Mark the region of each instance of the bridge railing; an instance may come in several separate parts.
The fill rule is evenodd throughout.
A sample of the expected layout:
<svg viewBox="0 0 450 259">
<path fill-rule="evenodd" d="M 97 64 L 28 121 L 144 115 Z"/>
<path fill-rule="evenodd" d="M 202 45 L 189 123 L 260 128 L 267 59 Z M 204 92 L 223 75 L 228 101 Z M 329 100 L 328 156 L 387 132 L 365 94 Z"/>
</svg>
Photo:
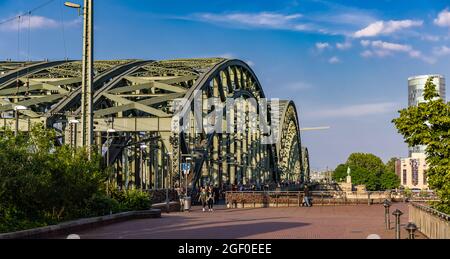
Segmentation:
<svg viewBox="0 0 450 259">
<path fill-rule="evenodd" d="M 415 223 L 419 231 L 431 239 L 450 239 L 450 215 L 440 212 L 430 207 L 423 204 L 412 202 L 409 207 L 409 221 Z"/>
<path fill-rule="evenodd" d="M 231 191 L 225 193 L 226 204 L 228 208 L 264 207 L 298 207 L 302 206 L 305 194 L 301 191 L 237 191 L 239 192 Z M 383 203 L 385 199 L 391 200 L 390 192 L 367 192 L 363 193 L 353 192 L 331 191 L 310 191 L 310 197 L 314 205 L 332 205 L 371 204 L 379 204 Z"/>
</svg>

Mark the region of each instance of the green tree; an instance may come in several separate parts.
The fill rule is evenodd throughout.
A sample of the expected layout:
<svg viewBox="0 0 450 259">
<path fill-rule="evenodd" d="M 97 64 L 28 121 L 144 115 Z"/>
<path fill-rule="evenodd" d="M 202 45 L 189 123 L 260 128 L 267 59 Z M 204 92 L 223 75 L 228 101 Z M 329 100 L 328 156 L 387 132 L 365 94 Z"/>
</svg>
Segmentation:
<svg viewBox="0 0 450 259">
<path fill-rule="evenodd" d="M 363 168 L 371 172 L 376 172 L 374 173 L 380 174 L 384 171 L 385 167 L 385 166 L 382 160 L 378 157 L 372 154 L 362 153 L 352 153 L 347 160 L 346 164 L 352 167 L 359 168 Z"/>
<path fill-rule="evenodd" d="M 400 134 L 404 136 L 405 141 L 409 146 L 426 145 L 427 163 L 429 167 L 427 173 L 428 177 L 428 184 L 430 188 L 435 190 L 441 202 L 435 206 L 442 211 L 450 212 L 450 116 L 450 104 L 445 102 L 440 96 L 433 81 L 433 76 L 427 80 L 425 87 L 424 96 L 425 102 L 421 103 L 417 106 L 413 106 L 399 111 L 400 116 L 392 121 Z"/>
<path fill-rule="evenodd" d="M 391 171 L 386 171 L 381 175 L 380 180 L 381 190 L 386 190 L 398 188 L 400 185 L 400 180 L 398 176 L 395 173 Z"/>
<path fill-rule="evenodd" d="M 337 167 L 334 171 L 332 175 L 333 180 L 337 182 L 345 181 L 345 180 L 347 176 L 347 170 L 348 166 L 344 164 L 341 164 L 337 166 Z"/>
<path fill-rule="evenodd" d="M 381 159 L 373 154 L 358 153 L 354 153 L 349 156 L 346 163 L 338 166 L 333 173 L 333 180 L 338 181 L 345 180 L 347 173 L 347 169 L 349 166 L 351 170 L 352 182 L 355 185 L 365 185 L 367 190 L 372 191 L 377 191 L 398 188 L 400 181 L 393 171 L 395 167 L 395 159 L 392 159 L 385 165 Z"/>
<path fill-rule="evenodd" d="M 391 158 L 386 164 L 386 166 L 385 170 L 389 172 L 394 172 L 395 174 L 396 161 L 400 158 L 393 157 L 395 158 Z"/>
</svg>

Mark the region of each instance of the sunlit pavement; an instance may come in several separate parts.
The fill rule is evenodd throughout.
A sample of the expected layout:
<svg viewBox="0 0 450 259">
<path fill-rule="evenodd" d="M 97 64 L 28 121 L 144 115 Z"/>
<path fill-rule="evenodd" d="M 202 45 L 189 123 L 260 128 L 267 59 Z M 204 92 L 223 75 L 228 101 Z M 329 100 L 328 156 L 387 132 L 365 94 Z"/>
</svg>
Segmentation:
<svg viewBox="0 0 450 259">
<path fill-rule="evenodd" d="M 223 206 L 217 207 L 214 212 L 202 212 L 201 207 L 194 207 L 191 212 L 181 212 L 164 214 L 158 219 L 145 219 L 135 220 L 114 224 L 74 233 L 80 235 L 81 239 L 218 239 L 325 239 L 366 239 L 370 234 L 375 234 L 384 239 L 395 239 L 394 222 L 394 216 L 391 215 L 391 230 L 385 230 L 384 219 L 384 209 L 382 205 L 356 205 L 354 206 L 322 206 L 291 208 L 227 209 Z M 389 208 L 391 212 L 398 208 L 404 213 L 401 218 L 401 239 L 407 238 L 407 233 L 403 228 L 408 222 L 408 204 L 398 203 Z M 424 238 L 421 234 L 417 233 L 416 238 Z"/>
</svg>

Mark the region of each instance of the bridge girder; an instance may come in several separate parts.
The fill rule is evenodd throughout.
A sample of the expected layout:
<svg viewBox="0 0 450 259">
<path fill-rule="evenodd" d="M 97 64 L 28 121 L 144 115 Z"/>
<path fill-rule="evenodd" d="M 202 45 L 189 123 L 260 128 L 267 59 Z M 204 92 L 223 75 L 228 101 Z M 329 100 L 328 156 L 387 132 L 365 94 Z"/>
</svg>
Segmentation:
<svg viewBox="0 0 450 259">
<path fill-rule="evenodd" d="M 264 135 L 261 129 L 250 132 L 245 130 L 261 119 L 249 116 L 251 112 L 259 114 L 259 106 L 265 97 L 263 89 L 252 69 L 242 61 L 217 58 L 204 59 L 187 59 L 156 61 L 123 60 L 113 61 L 95 61 L 94 125 L 97 145 L 110 152 L 110 164 L 116 169 L 115 180 L 120 187 L 157 188 L 172 186 L 176 182 L 180 183 L 180 159 L 189 155 L 193 156 L 193 173 L 188 178 L 193 188 L 199 184 L 261 184 L 283 180 L 303 180 L 305 165 L 304 151 L 301 146 L 299 121 L 295 104 L 290 101 L 281 101 L 278 113 L 281 123 L 275 131 L 279 142 L 268 144 L 261 143 Z M 17 104 L 27 106 L 30 110 L 20 111 L 19 131 L 28 131 L 33 123 L 40 122 L 59 131 L 63 143 L 79 146 L 81 142 L 81 126 L 68 122 L 80 119 L 80 107 L 81 63 L 77 61 L 66 61 L 36 69 L 37 63 L 11 62 L 10 66 L 0 63 L 0 67 L 6 72 L 0 78 L 20 69 L 22 74 L 12 84 L 10 79 L 0 83 L 0 111 L 2 115 L 0 127 L 13 127 L 14 120 L 11 114 Z M 219 103 L 201 108 L 203 115 L 220 112 L 228 114 L 233 121 L 233 133 L 212 133 L 205 130 L 196 131 L 193 107 L 197 97 L 204 105 L 208 98 L 215 98 Z M 174 118 L 180 114 L 189 114 L 192 119 L 188 131 L 181 133 L 173 133 Z M 228 99 L 242 100 L 243 115 L 235 109 L 231 112 L 223 109 Z M 213 123 L 218 128 L 227 129 L 227 119 Z M 187 100 L 180 110 L 176 107 L 179 98 Z M 36 67 L 33 73 L 25 73 L 27 66 Z M 244 132 L 239 132 L 236 125 L 244 125 Z M 275 115 L 273 111 L 266 115 L 268 121 Z M 116 132 L 107 134 L 112 128 Z M 250 100 L 256 100 L 255 106 Z"/>
</svg>

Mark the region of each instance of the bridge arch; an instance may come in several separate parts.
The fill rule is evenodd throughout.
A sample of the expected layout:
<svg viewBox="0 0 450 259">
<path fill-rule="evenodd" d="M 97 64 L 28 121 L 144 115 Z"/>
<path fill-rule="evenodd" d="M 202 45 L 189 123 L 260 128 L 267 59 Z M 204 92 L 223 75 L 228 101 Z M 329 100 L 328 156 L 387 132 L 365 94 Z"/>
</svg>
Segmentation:
<svg viewBox="0 0 450 259">
<path fill-rule="evenodd" d="M 264 90 L 253 70 L 244 61 L 218 58 L 152 61 L 138 60 L 95 61 L 94 99 L 96 143 L 105 156 L 109 152 L 107 163 L 115 168 L 114 180 L 120 188 L 126 188 L 132 185 L 142 188 L 159 188 L 171 186 L 183 178 L 180 174 L 181 159 L 189 156 L 193 157 L 194 174 L 188 176 L 192 187 L 202 184 L 253 184 L 258 185 L 285 180 L 301 180 L 304 163 L 296 105 L 291 101 L 279 101 L 279 107 L 272 102 L 266 102 Z M 5 97 L 0 104 L 0 110 L 6 113 L 13 111 L 15 105 L 23 104 L 31 108 L 20 116 L 19 130 L 28 131 L 30 123 L 41 122 L 58 130 L 62 143 L 79 146 L 81 131 L 74 122 L 80 119 L 80 84 L 81 67 L 79 61 L 62 61 L 47 64 L 23 63 L 16 84 L 12 83 L 13 76 L 9 73 L 0 76 L 0 90 Z M 223 132 L 206 132 L 204 128 L 198 133 L 194 128 L 182 133 L 173 133 L 174 116 L 178 113 L 177 102 L 181 99 L 187 100 L 181 111 L 194 115 L 194 101 L 199 96 L 202 104 L 201 118 L 190 117 L 192 126 L 198 119 L 202 123 L 212 117 L 202 116 L 221 112 L 230 116 L 213 123 L 216 128 L 222 128 Z M 266 119 L 272 131 L 266 132 L 258 127 L 256 131 L 249 130 L 254 123 L 259 124 L 261 119 Z M 239 100 L 230 113 L 223 107 L 229 99 Z M 12 127 L 13 118 L 4 115 L 0 126 Z M 269 134 L 276 135 L 276 141 L 269 143 L 261 142 Z M 232 133 L 228 133 L 228 119 L 234 121 Z M 279 127 L 271 124 L 274 117 L 280 118 Z M 267 108 L 267 113 L 262 116 L 261 106 Z M 212 98 L 218 101 L 213 104 L 206 103 Z M 239 122 L 243 125 L 242 132 L 238 131 Z"/>
</svg>

